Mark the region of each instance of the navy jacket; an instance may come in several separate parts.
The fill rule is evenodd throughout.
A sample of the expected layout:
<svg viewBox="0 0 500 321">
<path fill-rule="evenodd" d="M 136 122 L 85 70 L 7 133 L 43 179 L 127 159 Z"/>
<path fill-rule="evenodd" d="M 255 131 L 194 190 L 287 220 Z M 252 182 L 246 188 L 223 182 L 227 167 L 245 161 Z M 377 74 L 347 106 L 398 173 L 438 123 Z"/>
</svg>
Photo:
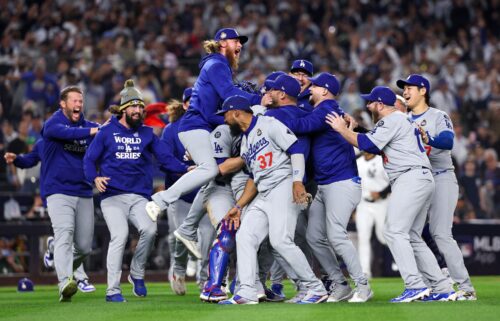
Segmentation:
<svg viewBox="0 0 500 321">
<path fill-rule="evenodd" d="M 42 130 L 42 136 L 44 140 L 44 146 L 41 159 L 42 159 L 41 171 L 44 175 L 41 187 L 47 197 L 53 194 L 62 194 L 71 196 L 86 197 L 92 197 L 92 185 L 85 178 L 83 167 L 83 158 L 87 149 L 93 138 L 90 134 L 90 128 L 99 126 L 99 124 L 85 120 L 82 113 L 79 121 L 76 123 L 71 122 L 63 113 L 61 110 L 57 110 L 46 122 Z"/>
<path fill-rule="evenodd" d="M 354 149 L 340 134 L 332 129 L 325 121 L 327 113 L 334 111 L 342 116 L 344 113 L 335 100 L 325 100 L 316 107 L 313 111 L 303 118 L 289 119 L 284 123 L 296 134 L 311 134 L 312 141 L 311 154 L 313 161 L 315 180 L 320 185 L 326 185 L 335 182 L 353 178 L 358 176 L 356 160 Z"/>
<path fill-rule="evenodd" d="M 128 128 L 119 123 L 117 117 L 112 117 L 109 124 L 102 127 L 87 151 L 84 160 L 85 177 L 89 185 L 98 176 L 110 177 L 106 191 L 101 195 L 103 199 L 110 196 L 129 193 L 141 195 L 149 199 L 153 191 L 153 161 L 152 156 L 154 155 L 162 166 L 176 172 L 183 173 L 187 171 L 187 166 L 181 163 L 170 154 L 168 148 L 153 132 L 153 128 L 143 125 L 136 129 Z"/>
<path fill-rule="evenodd" d="M 215 127 L 224 123 L 223 117 L 215 114 L 226 98 L 235 95 L 240 95 L 249 99 L 252 105 L 259 104 L 261 99 L 259 95 L 248 93 L 238 88 L 233 84 L 232 77 L 232 70 L 226 57 L 219 53 L 216 53 L 205 56 L 200 63 L 200 73 L 194 85 L 189 107 L 186 113 L 180 121 L 179 130 L 181 132 L 198 129 L 203 129 L 211 132 Z"/>
</svg>

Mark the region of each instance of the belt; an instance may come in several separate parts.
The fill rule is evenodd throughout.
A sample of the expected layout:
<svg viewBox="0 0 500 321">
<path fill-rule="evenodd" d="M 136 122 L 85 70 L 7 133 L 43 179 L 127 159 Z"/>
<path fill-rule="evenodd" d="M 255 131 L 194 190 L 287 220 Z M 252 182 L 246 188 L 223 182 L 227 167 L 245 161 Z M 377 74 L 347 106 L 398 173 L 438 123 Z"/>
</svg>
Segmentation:
<svg viewBox="0 0 500 321">
<path fill-rule="evenodd" d="M 444 169 L 446 170 L 436 171 L 438 172 L 433 172 L 434 177 L 435 176 L 438 176 L 439 175 L 447 172 L 453 169 Z"/>
<path fill-rule="evenodd" d="M 415 169 L 424 169 L 431 170 L 427 167 L 423 166 L 413 166 L 415 167 L 411 167 L 403 171 L 402 174 Z"/>
</svg>

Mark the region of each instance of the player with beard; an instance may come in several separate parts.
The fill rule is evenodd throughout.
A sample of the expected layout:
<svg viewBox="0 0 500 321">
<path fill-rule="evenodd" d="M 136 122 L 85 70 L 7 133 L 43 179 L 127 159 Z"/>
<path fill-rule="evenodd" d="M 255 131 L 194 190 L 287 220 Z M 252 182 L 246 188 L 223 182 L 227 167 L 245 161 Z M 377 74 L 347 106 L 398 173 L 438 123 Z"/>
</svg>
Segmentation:
<svg viewBox="0 0 500 321">
<path fill-rule="evenodd" d="M 214 156 L 214 152 L 210 142 L 210 133 L 215 127 L 224 123 L 223 118 L 215 114 L 217 110 L 225 99 L 234 95 L 240 95 L 250 100 L 252 105 L 260 103 L 261 97 L 256 94 L 250 94 L 236 87 L 232 80 L 232 72 L 237 69 L 242 46 L 249 39 L 245 36 L 240 36 L 234 28 L 224 28 L 217 31 L 213 40 L 204 41 L 203 45 L 208 55 L 203 58 L 200 64 L 200 73 L 194 85 L 189 108 L 179 124 L 179 138 L 197 166 L 193 171 L 182 177 L 167 190 L 157 193 L 152 196 L 153 201 L 147 203 L 146 211 L 152 220 L 156 221 L 158 215 L 182 195 L 211 181 L 219 172 Z"/>
<path fill-rule="evenodd" d="M 136 227 L 140 236 L 130 267 L 129 281 L 133 286 L 133 294 L 139 297 L 144 297 L 148 294 L 144 283 L 145 265 L 153 244 L 157 228 L 156 224 L 150 220 L 145 211 L 145 206 L 149 199 L 152 192 L 153 180 L 153 167 L 152 156 L 154 155 L 162 166 L 172 172 L 185 173 L 189 167 L 179 161 L 171 154 L 170 150 L 154 133 L 152 128 L 143 125 L 144 113 L 144 103 L 141 92 L 135 88 L 132 80 L 126 80 L 124 89 L 120 92 L 121 98 L 120 106 L 113 107 L 112 111 L 115 115 L 107 125 L 103 126 L 88 149 L 84 159 L 84 169 L 86 178 L 89 183 L 94 183 L 101 195 L 101 208 L 111 236 L 107 257 L 108 287 L 106 293 L 106 302 L 126 302 L 121 293 L 120 283 L 122 262 L 124 251 L 129 235 L 128 220 Z"/>
</svg>

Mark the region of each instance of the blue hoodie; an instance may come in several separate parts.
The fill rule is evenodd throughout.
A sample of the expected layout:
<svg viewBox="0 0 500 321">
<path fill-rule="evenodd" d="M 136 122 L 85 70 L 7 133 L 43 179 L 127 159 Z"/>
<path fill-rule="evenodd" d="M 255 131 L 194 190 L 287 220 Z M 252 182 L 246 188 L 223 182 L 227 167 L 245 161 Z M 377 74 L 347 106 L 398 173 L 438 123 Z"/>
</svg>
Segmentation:
<svg viewBox="0 0 500 321">
<path fill-rule="evenodd" d="M 314 108 L 313 107 L 310 103 L 309 100 L 310 95 L 311 95 L 310 91 L 310 87 L 309 87 L 304 90 L 304 91 L 300 93 L 298 98 L 297 107 L 301 108 L 303 110 L 308 112 L 312 112 Z"/>
<path fill-rule="evenodd" d="M 216 53 L 205 56 L 200 63 L 200 73 L 194 85 L 189 107 L 186 113 L 180 121 L 179 132 L 181 132 L 198 129 L 202 129 L 211 132 L 215 127 L 224 123 L 223 117 L 215 114 L 226 98 L 235 95 L 240 95 L 245 97 L 250 100 L 251 105 L 259 104 L 261 99 L 259 95 L 248 93 L 238 88 L 233 84 L 232 77 L 232 70 L 226 57 L 220 53 Z"/>
<path fill-rule="evenodd" d="M 110 177 L 106 191 L 101 194 L 102 199 L 116 195 L 130 193 L 141 195 L 149 199 L 153 189 L 153 154 L 163 167 L 175 172 L 185 173 L 188 167 L 181 163 L 170 154 L 168 148 L 153 132 L 153 128 L 142 125 L 138 129 L 127 128 L 120 123 L 116 117 L 112 117 L 109 125 L 103 126 L 88 149 L 83 162 L 87 182 L 91 184 L 97 176 Z M 95 168 L 99 167 L 99 173 Z"/>
<path fill-rule="evenodd" d="M 170 151 L 170 153 L 174 155 L 174 157 L 188 166 L 194 165 L 194 161 L 188 161 L 184 159 L 186 151 L 183 145 L 178 137 L 178 129 L 180 122 L 180 118 L 176 121 L 171 123 L 166 126 L 163 132 L 160 140 L 166 143 Z M 180 177 L 181 175 L 178 173 L 162 169 L 166 172 L 165 179 L 165 187 L 166 189 L 173 185 Z M 182 196 L 181 199 L 189 203 L 192 203 L 199 189 L 198 188 Z"/>
<path fill-rule="evenodd" d="M 41 188 L 47 197 L 53 194 L 62 194 L 71 196 L 86 197 L 92 197 L 92 185 L 87 182 L 84 175 L 83 166 L 83 158 L 87 149 L 93 138 L 90 134 L 90 128 L 99 126 L 99 124 L 85 120 L 82 113 L 79 121 L 75 123 L 71 122 L 63 113 L 61 110 L 57 110 L 46 122 L 42 130 L 42 136 L 44 140 L 44 146 L 41 159 L 42 159 L 41 172 L 45 174 Z"/>
<path fill-rule="evenodd" d="M 313 161 L 315 180 L 320 185 L 326 185 L 335 182 L 353 178 L 358 176 L 356 160 L 354 149 L 340 134 L 332 129 L 325 121 L 327 114 L 333 111 L 340 115 L 345 114 L 335 100 L 325 100 L 315 107 L 314 111 L 303 118 L 289 119 L 284 123 L 297 135 L 306 134 L 311 134 L 312 142 L 311 152 Z"/>
</svg>

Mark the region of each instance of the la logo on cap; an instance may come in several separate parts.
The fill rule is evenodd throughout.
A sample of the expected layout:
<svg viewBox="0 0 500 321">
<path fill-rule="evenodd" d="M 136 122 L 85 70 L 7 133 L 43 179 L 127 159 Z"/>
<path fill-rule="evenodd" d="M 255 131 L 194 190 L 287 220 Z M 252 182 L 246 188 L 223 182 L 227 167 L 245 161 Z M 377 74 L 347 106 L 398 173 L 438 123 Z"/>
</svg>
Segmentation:
<svg viewBox="0 0 500 321">
<path fill-rule="evenodd" d="M 227 35 L 225 32 L 222 32 L 220 36 L 221 39 L 225 39 Z"/>
<path fill-rule="evenodd" d="M 300 67 L 305 67 L 305 63 L 304 60 L 301 60 L 300 65 Z"/>
</svg>

